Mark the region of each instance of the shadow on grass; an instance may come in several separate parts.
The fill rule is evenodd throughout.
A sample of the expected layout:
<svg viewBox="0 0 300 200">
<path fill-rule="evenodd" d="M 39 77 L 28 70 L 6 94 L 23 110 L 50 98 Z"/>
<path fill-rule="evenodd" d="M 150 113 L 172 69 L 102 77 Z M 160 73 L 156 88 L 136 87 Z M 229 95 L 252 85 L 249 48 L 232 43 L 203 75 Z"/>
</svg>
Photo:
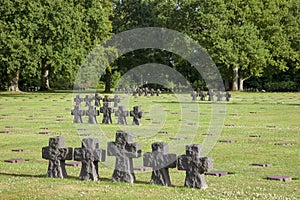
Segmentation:
<svg viewBox="0 0 300 200">
<path fill-rule="evenodd" d="M 0 171 L 0 175 L 7 176 L 23 177 L 26 178 L 26 177 L 29 178 L 43 178 L 47 176 L 44 174 L 37 175 L 25 174 L 20 174 L 6 173 L 1 173 Z"/>
</svg>

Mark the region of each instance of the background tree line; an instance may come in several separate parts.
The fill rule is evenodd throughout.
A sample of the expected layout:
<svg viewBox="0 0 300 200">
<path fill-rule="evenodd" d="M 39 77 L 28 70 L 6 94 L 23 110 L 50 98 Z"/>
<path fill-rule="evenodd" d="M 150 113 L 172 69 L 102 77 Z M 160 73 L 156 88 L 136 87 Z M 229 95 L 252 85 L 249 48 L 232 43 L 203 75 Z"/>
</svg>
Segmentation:
<svg viewBox="0 0 300 200">
<path fill-rule="evenodd" d="M 42 90 L 50 89 L 50 86 L 57 88 L 72 88 L 74 81 L 75 75 L 84 58 L 97 44 L 115 34 L 135 28 L 152 26 L 169 28 L 186 34 L 198 42 L 213 58 L 223 77 L 226 89 L 243 90 L 250 87 L 272 91 L 299 90 L 300 86 L 300 56 L 299 52 L 300 44 L 300 19 L 299 14 L 300 6 L 298 0 L 246 0 L 115 0 L 39 0 L 35 1 L 25 0 L 3 0 L 0 4 L 0 11 L 1 15 L 0 26 L 1 33 L 0 38 L 1 53 L 0 58 L 1 89 L 18 90 L 18 86 L 23 87 L 34 85 L 40 86 Z M 133 67 L 150 62 L 154 62 L 164 64 L 174 68 L 180 72 L 196 87 L 204 88 L 205 84 L 196 70 L 180 57 L 169 52 L 151 49 L 145 49 L 131 52 L 121 57 L 108 67 L 102 81 L 106 82 L 106 91 L 110 91 L 110 86 L 124 73 Z"/>
</svg>

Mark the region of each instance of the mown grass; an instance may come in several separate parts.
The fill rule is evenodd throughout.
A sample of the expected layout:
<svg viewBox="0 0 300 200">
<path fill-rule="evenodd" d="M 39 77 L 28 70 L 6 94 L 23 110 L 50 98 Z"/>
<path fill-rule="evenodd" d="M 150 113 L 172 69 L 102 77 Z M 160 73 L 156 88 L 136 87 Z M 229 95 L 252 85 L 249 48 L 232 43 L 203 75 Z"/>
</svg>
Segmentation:
<svg viewBox="0 0 300 200">
<path fill-rule="evenodd" d="M 48 140 L 50 136 L 60 135 L 65 137 L 66 145 L 74 148 L 81 146 L 81 133 L 89 133 L 100 139 L 100 147 L 105 147 L 106 142 L 114 139 L 116 130 L 123 129 L 133 132 L 138 136 L 135 140 L 142 144 L 143 152 L 151 151 L 151 142 L 165 141 L 171 144 L 182 143 L 186 140 L 172 142 L 169 137 L 176 137 L 180 125 L 187 123 L 182 117 L 184 110 L 191 111 L 192 116 L 199 115 L 198 124 L 184 127 L 187 135 L 190 132 L 195 135 L 193 143 L 202 143 L 208 130 L 212 114 L 211 110 L 213 106 L 210 102 L 192 102 L 189 93 L 182 96 L 183 101 L 178 102 L 173 94 L 164 94 L 160 97 L 130 97 L 128 109 L 135 105 L 141 105 L 146 114 L 143 118 L 143 126 L 139 127 L 111 125 L 89 125 L 85 123 L 81 125 L 74 125 L 70 113 L 73 103 L 73 93 L 61 92 L 59 93 L 0 93 L 0 199 L 7 199 L 160 199 L 299 199 L 300 171 L 300 97 L 299 93 L 233 93 L 232 102 L 226 103 L 226 112 L 223 129 L 219 139 L 230 140 L 235 140 L 235 143 L 216 143 L 208 155 L 214 159 L 214 170 L 227 171 L 232 174 L 222 177 L 206 176 L 209 187 L 205 190 L 190 189 L 184 187 L 185 172 L 174 169 L 169 170 L 173 187 L 165 187 L 148 184 L 152 173 L 136 171 L 137 182 L 135 184 L 115 183 L 110 180 L 113 170 L 114 157 L 108 157 L 108 162 L 100 165 L 99 172 L 102 180 L 94 182 L 77 180 L 81 167 L 67 167 L 68 179 L 54 179 L 45 177 L 49 161 L 41 159 L 41 148 L 48 145 Z M 271 181 L 265 178 L 271 175 L 283 175 L 292 177 L 293 181 L 289 182 Z M 27 160 L 22 163 L 11 164 L 2 161 L 8 159 L 20 157 Z M 251 166 L 252 163 L 271 163 L 271 167 L 264 168 Z M 46 128 L 53 134 L 49 135 L 38 134 Z M 274 145 L 278 142 L 287 142 L 293 144 L 288 146 Z M 141 158 L 135 160 L 135 165 L 139 165 L 143 162 Z M 12 152 L 11 149 L 24 149 L 24 152 Z M 157 133 L 166 130 L 168 134 Z M 261 137 L 249 137 L 257 134 Z M 101 116 L 97 119 L 101 123 Z M 129 95 L 120 95 L 124 98 Z M 129 125 L 132 120 L 128 118 Z M 88 130 L 77 130 L 83 128 Z M 234 126 L 224 126 L 230 124 Z"/>
</svg>

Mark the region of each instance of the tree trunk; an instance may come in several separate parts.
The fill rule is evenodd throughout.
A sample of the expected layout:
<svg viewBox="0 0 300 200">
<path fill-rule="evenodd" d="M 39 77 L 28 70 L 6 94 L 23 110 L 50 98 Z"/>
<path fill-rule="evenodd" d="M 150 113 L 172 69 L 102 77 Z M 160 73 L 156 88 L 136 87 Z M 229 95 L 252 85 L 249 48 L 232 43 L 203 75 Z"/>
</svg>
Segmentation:
<svg viewBox="0 0 300 200">
<path fill-rule="evenodd" d="M 238 89 L 238 67 L 235 67 L 233 70 L 233 78 L 232 87 L 232 91 L 237 91 Z"/>
<path fill-rule="evenodd" d="M 9 84 L 8 91 L 20 91 L 18 85 L 19 79 L 19 75 L 20 73 L 19 68 L 15 73 L 11 74 L 9 80 Z"/>
<path fill-rule="evenodd" d="M 106 68 L 105 81 L 105 91 L 103 92 L 108 92 L 108 94 L 111 90 L 111 74 L 112 76 L 111 68 L 109 67 Z"/>
<path fill-rule="evenodd" d="M 250 76 L 245 78 L 242 77 L 240 78 L 239 83 L 239 91 L 244 91 L 243 86 L 244 81 L 250 78 Z"/>
<path fill-rule="evenodd" d="M 42 70 L 42 76 L 41 89 L 42 91 L 46 91 L 52 89 L 50 88 L 49 79 L 49 68 L 50 68 L 49 64 L 45 63 L 43 63 Z"/>
</svg>

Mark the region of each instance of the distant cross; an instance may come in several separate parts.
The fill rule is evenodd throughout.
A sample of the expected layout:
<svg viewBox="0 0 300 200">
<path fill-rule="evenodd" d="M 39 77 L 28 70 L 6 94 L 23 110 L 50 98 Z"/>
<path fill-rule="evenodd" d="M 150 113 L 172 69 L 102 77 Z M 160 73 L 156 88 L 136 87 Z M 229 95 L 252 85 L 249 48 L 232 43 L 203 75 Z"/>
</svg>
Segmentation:
<svg viewBox="0 0 300 200">
<path fill-rule="evenodd" d="M 96 117 L 97 116 L 99 116 L 99 111 L 95 109 L 97 108 L 94 106 L 89 106 L 89 108 L 86 112 L 85 110 L 85 115 L 88 116 L 88 123 L 91 124 L 96 124 L 98 123 Z"/>
<path fill-rule="evenodd" d="M 79 179 L 82 180 L 91 180 L 95 181 L 99 179 L 98 166 L 98 162 L 104 162 L 106 157 L 106 151 L 102 149 L 99 149 L 99 143 L 97 138 L 86 138 L 82 140 L 82 147 L 80 148 L 75 148 L 74 151 L 74 160 L 83 162 L 82 163 L 82 165 L 80 174 Z"/>
<path fill-rule="evenodd" d="M 160 96 L 161 93 L 160 89 L 157 89 L 156 94 L 158 96 Z"/>
<path fill-rule="evenodd" d="M 103 114 L 102 124 L 112 124 L 111 112 L 112 114 L 114 111 L 113 109 L 109 107 L 109 102 L 104 102 L 103 107 L 100 108 L 100 113 L 104 113 Z"/>
<path fill-rule="evenodd" d="M 191 96 L 192 96 L 192 100 L 195 101 L 197 100 L 197 92 L 196 91 L 192 91 Z"/>
<path fill-rule="evenodd" d="M 149 87 L 145 87 L 144 90 L 144 96 L 148 96 L 149 89 L 147 88 Z"/>
<path fill-rule="evenodd" d="M 84 122 L 82 120 L 82 116 L 84 116 L 84 114 L 85 114 L 83 110 L 80 110 L 80 106 L 79 105 L 75 105 L 74 108 L 74 110 L 71 110 L 71 115 L 75 116 L 74 117 L 74 123 L 80 123 Z"/>
<path fill-rule="evenodd" d="M 207 186 L 204 173 L 211 169 L 212 169 L 212 159 L 207 157 L 203 157 L 202 152 L 201 145 L 197 144 L 192 144 L 194 145 L 187 145 L 186 148 L 186 155 L 182 155 L 178 157 L 178 167 L 177 165 L 178 170 L 186 170 L 185 187 L 204 189 L 208 188 L 207 187 Z"/>
<path fill-rule="evenodd" d="M 117 131 L 116 134 L 116 138 L 115 142 L 108 142 L 107 151 L 107 155 L 110 156 L 116 156 L 115 168 L 113 173 L 112 178 L 113 181 L 124 182 L 132 183 L 136 180 L 133 168 L 133 158 L 137 158 L 141 157 L 142 152 L 140 143 L 135 142 L 131 142 L 133 141 L 133 135 L 130 133 L 122 131 Z"/>
<path fill-rule="evenodd" d="M 129 114 L 128 111 L 125 110 L 123 106 L 119 106 L 118 110 L 115 112 L 115 116 L 119 117 L 118 118 L 118 124 L 127 125 L 127 121 L 126 118 Z"/>
<path fill-rule="evenodd" d="M 206 95 L 204 91 L 201 91 L 199 95 L 200 96 L 200 100 L 202 101 L 206 101 L 205 100 Z"/>
<path fill-rule="evenodd" d="M 223 95 L 221 91 L 218 91 L 217 96 L 217 101 L 222 101 Z"/>
<path fill-rule="evenodd" d="M 133 91 L 132 94 L 132 96 L 136 96 L 138 92 L 138 88 L 136 89 L 131 90 Z"/>
<path fill-rule="evenodd" d="M 99 93 L 95 93 L 95 98 L 94 96 L 95 101 L 95 105 L 96 107 L 100 107 L 101 105 L 100 100 L 101 102 L 102 98 Z"/>
<path fill-rule="evenodd" d="M 153 96 L 154 96 L 155 91 L 154 90 L 152 87 L 150 90 L 150 95 Z"/>
<path fill-rule="evenodd" d="M 208 97 L 209 95 L 208 101 L 214 101 L 214 93 L 213 89 L 209 89 L 208 93 Z"/>
<path fill-rule="evenodd" d="M 141 96 L 142 96 L 143 90 L 140 88 L 138 88 L 138 95 Z"/>
<path fill-rule="evenodd" d="M 231 94 L 228 90 L 225 95 L 226 101 L 230 101 L 231 95 Z"/>
<path fill-rule="evenodd" d="M 49 138 L 49 146 L 45 147 L 42 148 L 42 158 L 49 160 L 48 170 L 46 175 L 47 177 L 60 178 L 65 178 L 67 177 L 67 173 L 65 167 L 65 160 L 72 160 L 72 157 L 73 149 L 69 147 L 67 149 L 65 146 L 64 138 L 60 136 L 56 136 L 56 137 Z"/>
<path fill-rule="evenodd" d="M 132 126 L 133 125 L 140 125 L 142 124 L 141 121 L 142 116 L 143 118 L 144 113 L 141 109 L 141 107 L 139 106 L 134 106 L 133 109 L 133 111 L 130 111 L 130 116 L 134 117 L 133 118 Z"/>
<path fill-rule="evenodd" d="M 121 100 L 119 96 L 117 95 L 115 95 L 113 99 L 114 105 L 114 107 L 118 107 Z"/>
<path fill-rule="evenodd" d="M 176 154 L 168 154 L 168 144 L 163 142 L 156 142 L 152 144 L 152 153 L 148 152 L 144 154 L 143 160 L 144 162 L 144 166 L 151 167 L 153 169 L 150 183 L 153 184 L 157 184 L 166 186 L 170 186 L 171 184 L 169 173 L 169 168 L 175 168 L 176 166 Z"/>
<path fill-rule="evenodd" d="M 80 95 L 76 95 L 76 97 L 74 99 L 75 105 L 81 106 L 80 105 L 82 101 L 83 103 L 83 98 L 80 98 Z"/>
<path fill-rule="evenodd" d="M 94 98 L 89 96 L 90 95 L 86 95 L 84 99 L 85 102 L 87 107 L 91 106 L 91 102 L 95 99 Z"/>
<path fill-rule="evenodd" d="M 108 95 L 105 95 L 103 99 L 102 98 L 103 103 L 108 103 L 112 101 L 109 97 Z"/>
</svg>

